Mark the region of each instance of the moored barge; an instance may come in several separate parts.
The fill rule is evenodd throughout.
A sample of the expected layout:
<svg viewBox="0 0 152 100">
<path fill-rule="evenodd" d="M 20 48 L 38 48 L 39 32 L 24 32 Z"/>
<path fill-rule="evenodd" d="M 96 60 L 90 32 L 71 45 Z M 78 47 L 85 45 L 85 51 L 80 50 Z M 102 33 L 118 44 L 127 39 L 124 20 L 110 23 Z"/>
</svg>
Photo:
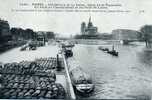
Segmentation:
<svg viewBox="0 0 152 100">
<path fill-rule="evenodd" d="M 90 75 L 86 73 L 80 68 L 78 67 L 76 68 L 71 71 L 70 70 L 70 74 L 73 86 L 77 92 L 82 93 L 82 95 L 87 94 L 93 91 L 94 89 L 94 85 L 90 76 L 88 76 Z"/>
</svg>

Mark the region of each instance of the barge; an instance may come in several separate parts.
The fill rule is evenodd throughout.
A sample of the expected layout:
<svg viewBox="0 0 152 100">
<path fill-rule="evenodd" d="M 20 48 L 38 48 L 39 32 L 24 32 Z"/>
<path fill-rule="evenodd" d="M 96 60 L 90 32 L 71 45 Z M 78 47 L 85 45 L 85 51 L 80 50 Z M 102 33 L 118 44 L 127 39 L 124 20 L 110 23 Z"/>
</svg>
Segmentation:
<svg viewBox="0 0 152 100">
<path fill-rule="evenodd" d="M 113 50 L 106 52 L 114 56 L 118 56 L 118 52 L 116 50 Z"/>
<path fill-rule="evenodd" d="M 61 44 L 61 47 L 62 51 L 64 54 L 66 58 L 74 56 L 73 55 L 72 47 L 66 46 L 63 45 L 65 44 Z"/>
<path fill-rule="evenodd" d="M 72 48 L 76 45 L 69 42 L 65 42 L 61 44 L 62 46 L 62 48 Z"/>
<path fill-rule="evenodd" d="M 71 49 L 66 49 L 64 50 L 66 58 L 74 56 L 73 55 L 73 53 Z"/>
<path fill-rule="evenodd" d="M 98 49 L 103 51 L 114 56 L 118 56 L 118 52 L 114 49 L 114 46 L 112 46 L 112 50 L 107 49 L 109 48 L 104 48 L 101 46 L 99 47 L 98 48 Z"/>
<path fill-rule="evenodd" d="M 71 72 L 70 70 L 70 74 L 73 86 L 77 92 L 81 93 L 83 95 L 87 94 L 93 91 L 94 89 L 94 83 L 93 85 L 92 80 L 90 76 L 83 71 L 82 70 L 81 68 L 77 68 L 73 69 Z"/>
</svg>

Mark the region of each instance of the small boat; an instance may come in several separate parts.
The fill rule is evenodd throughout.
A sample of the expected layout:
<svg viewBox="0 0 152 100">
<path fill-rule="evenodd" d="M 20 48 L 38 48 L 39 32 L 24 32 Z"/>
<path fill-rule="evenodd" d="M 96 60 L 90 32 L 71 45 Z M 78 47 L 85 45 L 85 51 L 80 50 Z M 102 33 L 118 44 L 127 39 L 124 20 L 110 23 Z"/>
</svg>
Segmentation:
<svg viewBox="0 0 152 100">
<path fill-rule="evenodd" d="M 25 51 L 27 49 L 25 47 L 21 47 L 20 51 Z"/>
<path fill-rule="evenodd" d="M 33 46 L 29 49 L 33 50 L 36 50 L 36 46 Z"/>
<path fill-rule="evenodd" d="M 70 75 L 72 82 L 73 86 L 75 90 L 83 95 L 85 95 L 93 91 L 95 86 L 94 85 L 92 82 L 92 80 L 90 76 L 83 71 L 82 70 L 82 69 L 78 67 L 79 68 L 74 68 L 71 72 L 70 70 Z"/>
<path fill-rule="evenodd" d="M 27 49 L 27 45 L 25 45 L 21 47 L 20 51 L 25 51 Z"/>
</svg>

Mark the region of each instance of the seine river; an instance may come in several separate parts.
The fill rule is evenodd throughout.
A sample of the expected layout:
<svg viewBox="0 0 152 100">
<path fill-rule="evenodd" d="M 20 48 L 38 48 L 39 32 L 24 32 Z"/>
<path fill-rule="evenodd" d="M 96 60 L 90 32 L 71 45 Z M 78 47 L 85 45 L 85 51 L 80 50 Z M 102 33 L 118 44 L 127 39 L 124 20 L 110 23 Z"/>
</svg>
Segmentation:
<svg viewBox="0 0 152 100">
<path fill-rule="evenodd" d="M 73 59 L 77 61 L 83 70 L 91 75 L 94 83 L 95 85 L 95 90 L 91 95 L 89 98 L 100 99 L 132 99 L 130 98 L 139 99 L 150 99 L 152 96 L 152 52 L 144 50 L 145 45 L 142 43 L 135 43 L 131 45 L 121 45 L 115 44 L 115 48 L 119 53 L 119 57 L 115 57 L 103 52 L 97 48 L 101 45 L 87 45 L 80 44 L 76 45 L 73 49 L 74 55 L 74 57 L 69 59 L 69 64 Z M 102 45 L 103 46 L 111 48 L 111 47 L 110 43 L 109 45 Z"/>
<path fill-rule="evenodd" d="M 71 59 L 70 57 L 68 61 L 70 63 L 73 59 L 77 61 L 81 68 L 92 76 L 93 81 L 95 85 L 95 89 L 93 93 L 88 97 L 86 98 L 111 99 L 128 99 L 132 98 L 139 99 L 150 99 L 152 96 L 152 52 L 149 51 L 145 51 L 144 47 L 146 46 L 142 43 L 135 43 L 131 45 L 121 45 L 115 44 L 115 48 L 119 53 L 119 57 L 115 57 L 108 54 L 98 49 L 98 45 L 92 45 L 76 44 L 74 48 L 73 49 L 74 55 Z M 58 46 L 46 45 L 48 46 L 38 48 L 36 51 L 27 51 L 19 52 L 20 48 L 15 48 L 11 50 L 4 53 L 0 54 L 0 62 L 6 63 L 7 62 L 18 62 L 24 60 L 33 60 L 36 58 L 44 57 L 48 57 L 52 56 L 55 57 L 58 52 Z M 111 44 L 106 45 L 104 44 L 101 46 L 103 46 L 111 48 Z"/>
</svg>

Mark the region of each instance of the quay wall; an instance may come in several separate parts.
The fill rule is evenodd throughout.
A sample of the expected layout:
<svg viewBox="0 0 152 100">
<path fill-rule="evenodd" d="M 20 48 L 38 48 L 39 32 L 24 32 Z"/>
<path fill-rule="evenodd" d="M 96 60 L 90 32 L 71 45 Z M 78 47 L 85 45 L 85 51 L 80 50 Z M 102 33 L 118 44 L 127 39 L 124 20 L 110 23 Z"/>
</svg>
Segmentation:
<svg viewBox="0 0 152 100">
<path fill-rule="evenodd" d="M 73 88 L 71 79 L 69 73 L 67 61 L 63 53 L 62 55 L 63 59 L 66 73 L 67 77 L 67 81 L 69 89 L 70 94 L 69 92 L 70 98 L 71 99 L 75 100 L 76 98 L 76 96 Z"/>
</svg>

